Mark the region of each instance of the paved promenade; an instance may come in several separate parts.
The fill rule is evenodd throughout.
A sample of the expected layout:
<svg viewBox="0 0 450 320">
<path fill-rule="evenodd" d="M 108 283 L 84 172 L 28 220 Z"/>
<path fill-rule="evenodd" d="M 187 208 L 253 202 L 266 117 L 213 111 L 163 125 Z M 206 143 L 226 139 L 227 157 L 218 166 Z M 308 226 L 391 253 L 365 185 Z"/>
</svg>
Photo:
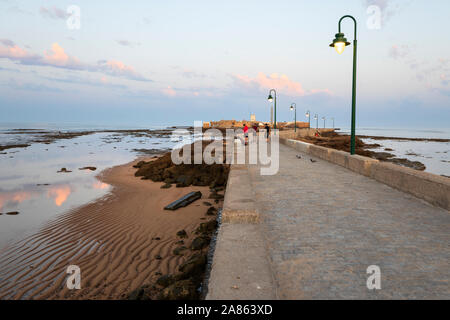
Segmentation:
<svg viewBox="0 0 450 320">
<path fill-rule="evenodd" d="M 261 220 L 259 224 L 266 244 L 276 289 L 276 296 L 280 299 L 410 299 L 450 298 L 450 212 L 431 205 L 410 195 L 339 166 L 297 151 L 280 143 L 280 168 L 278 174 L 273 176 L 260 176 L 258 166 L 250 166 L 249 174 Z M 381 290 L 367 290 L 366 283 L 368 276 L 366 270 L 369 265 L 378 265 L 381 270 Z"/>
</svg>

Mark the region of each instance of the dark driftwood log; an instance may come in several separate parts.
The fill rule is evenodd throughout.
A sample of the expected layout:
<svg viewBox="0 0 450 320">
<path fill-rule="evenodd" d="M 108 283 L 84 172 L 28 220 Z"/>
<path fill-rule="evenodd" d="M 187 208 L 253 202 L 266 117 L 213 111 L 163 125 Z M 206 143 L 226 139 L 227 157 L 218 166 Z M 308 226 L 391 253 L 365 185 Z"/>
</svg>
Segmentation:
<svg viewBox="0 0 450 320">
<path fill-rule="evenodd" d="M 168 210 L 175 210 L 179 208 L 184 207 L 188 205 L 196 200 L 201 198 L 203 194 L 199 191 L 196 192 L 191 192 L 177 200 L 168 205 L 163 209 Z"/>
</svg>

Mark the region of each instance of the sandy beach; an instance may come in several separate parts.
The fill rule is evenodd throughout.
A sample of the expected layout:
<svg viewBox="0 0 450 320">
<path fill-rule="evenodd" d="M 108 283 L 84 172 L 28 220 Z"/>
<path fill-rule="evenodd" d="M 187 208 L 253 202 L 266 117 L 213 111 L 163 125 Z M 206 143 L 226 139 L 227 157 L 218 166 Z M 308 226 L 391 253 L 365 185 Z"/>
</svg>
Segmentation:
<svg viewBox="0 0 450 320">
<path fill-rule="evenodd" d="M 204 201 L 210 202 L 215 208 L 222 207 L 222 199 L 217 203 L 208 198 L 210 192 L 209 187 L 192 186 L 179 188 L 160 189 L 164 183 L 141 179 L 134 176 L 136 169 L 132 167 L 141 159 L 105 170 L 99 176 L 99 181 L 113 186 L 112 191 L 102 198 L 65 213 L 50 221 L 38 232 L 5 248 L 0 253 L 0 299 L 126 299 L 132 291 L 144 285 L 153 283 L 159 276 L 175 273 L 176 269 L 190 254 L 189 250 L 183 255 L 174 255 L 172 250 L 179 246 L 180 238 L 176 235 L 178 231 L 185 230 L 188 236 L 185 240 L 187 248 L 193 238 L 193 233 L 200 223 L 216 218 L 205 214 L 208 208 Z M 184 208 L 173 211 L 163 210 L 163 207 L 192 191 L 202 191 L 202 198 Z M 81 270 L 81 290 L 67 290 L 66 285 L 67 274 L 66 270 L 69 265 L 78 265 Z"/>
</svg>

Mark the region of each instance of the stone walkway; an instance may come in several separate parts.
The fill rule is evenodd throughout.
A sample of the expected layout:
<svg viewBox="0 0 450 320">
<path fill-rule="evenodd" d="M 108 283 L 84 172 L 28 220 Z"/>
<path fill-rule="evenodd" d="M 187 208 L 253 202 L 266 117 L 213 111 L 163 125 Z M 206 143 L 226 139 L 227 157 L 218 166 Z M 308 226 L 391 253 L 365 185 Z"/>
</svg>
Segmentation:
<svg viewBox="0 0 450 320">
<path fill-rule="evenodd" d="M 258 166 L 249 167 L 250 177 L 261 218 L 261 226 L 268 250 L 276 283 L 278 299 L 432 299 L 437 298 L 450 299 L 450 212 L 434 206 L 407 194 L 334 164 L 312 157 L 280 144 L 280 168 L 278 174 L 273 176 L 260 176 Z M 381 270 L 381 290 L 369 290 L 365 284 L 369 275 L 366 271 L 369 265 L 378 265 Z M 300 160 L 295 155 L 302 155 Z"/>
</svg>

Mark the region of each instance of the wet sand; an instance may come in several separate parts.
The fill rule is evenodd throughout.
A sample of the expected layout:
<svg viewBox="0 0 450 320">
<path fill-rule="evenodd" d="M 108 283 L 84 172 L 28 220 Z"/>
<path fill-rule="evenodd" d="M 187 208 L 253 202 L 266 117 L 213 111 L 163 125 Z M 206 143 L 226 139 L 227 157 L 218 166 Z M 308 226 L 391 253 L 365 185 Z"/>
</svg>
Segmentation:
<svg viewBox="0 0 450 320">
<path fill-rule="evenodd" d="M 172 253 L 179 239 L 176 235 L 177 231 L 185 229 L 189 237 L 185 242 L 189 242 L 194 238 L 192 234 L 199 224 L 213 218 L 205 216 L 208 207 L 202 201 L 212 202 L 216 208 L 222 207 L 222 201 L 215 205 L 212 199 L 207 200 L 211 190 L 207 187 L 191 187 L 161 189 L 162 182 L 152 182 L 134 177 L 136 160 L 131 163 L 104 170 L 99 177 L 102 182 L 114 185 L 113 190 L 105 197 L 64 214 L 49 222 L 37 233 L 0 251 L 0 299 L 125 299 L 129 293 L 145 284 L 153 283 L 160 275 L 174 273 L 177 266 L 186 260 L 187 256 L 177 256 Z M 202 191 L 202 198 L 184 208 L 173 211 L 163 210 L 163 207 L 191 191 Z M 81 270 L 81 290 L 66 289 L 67 269 L 68 265 L 78 265 Z M 162 259 L 157 259 L 158 254 Z"/>
</svg>

